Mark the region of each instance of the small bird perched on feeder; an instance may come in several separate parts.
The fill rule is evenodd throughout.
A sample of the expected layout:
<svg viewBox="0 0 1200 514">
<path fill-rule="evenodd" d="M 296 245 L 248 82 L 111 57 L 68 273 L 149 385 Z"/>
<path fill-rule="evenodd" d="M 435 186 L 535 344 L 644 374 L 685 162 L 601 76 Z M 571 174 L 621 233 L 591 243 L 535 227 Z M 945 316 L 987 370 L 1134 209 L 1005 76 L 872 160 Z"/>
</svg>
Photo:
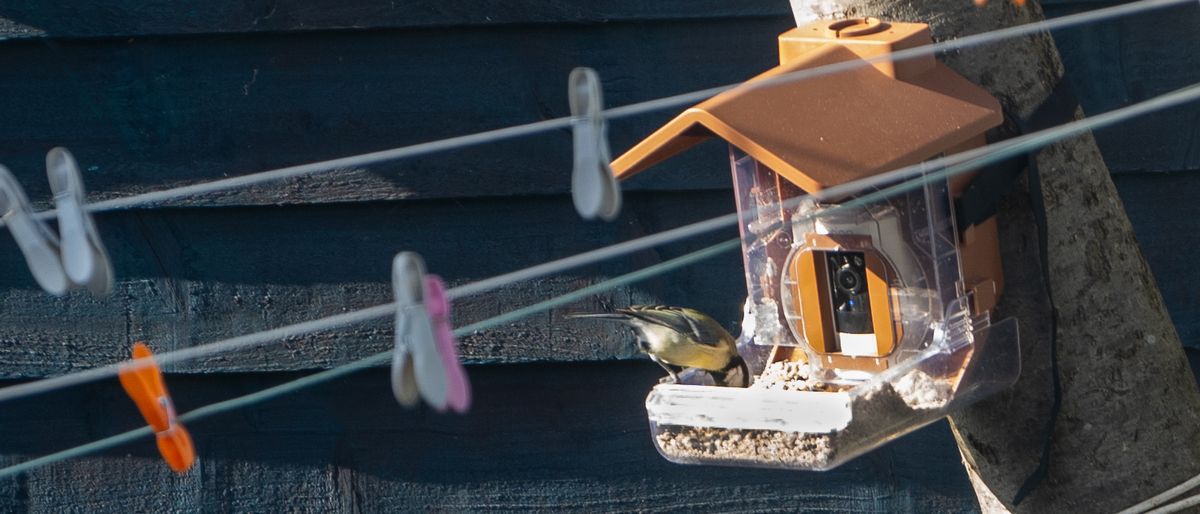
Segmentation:
<svg viewBox="0 0 1200 514">
<path fill-rule="evenodd" d="M 626 323 L 635 331 L 640 349 L 668 372 L 673 383 L 679 381 L 678 374 L 686 368 L 697 368 L 708 371 L 717 386 L 749 387 L 750 375 L 747 365 L 738 352 L 735 338 L 714 319 L 694 309 L 659 305 L 649 306 L 635 305 L 604 313 L 567 314 L 567 318 L 586 318 L 616 320 Z"/>
</svg>

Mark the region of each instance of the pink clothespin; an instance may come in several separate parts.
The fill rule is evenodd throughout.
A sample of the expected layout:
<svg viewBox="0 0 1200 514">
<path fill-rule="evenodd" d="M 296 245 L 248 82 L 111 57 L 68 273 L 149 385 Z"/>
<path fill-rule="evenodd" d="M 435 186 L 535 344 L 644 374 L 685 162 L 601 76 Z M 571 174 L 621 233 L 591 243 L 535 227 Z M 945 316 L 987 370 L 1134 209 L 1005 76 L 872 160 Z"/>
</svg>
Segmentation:
<svg viewBox="0 0 1200 514">
<path fill-rule="evenodd" d="M 391 379 L 394 396 L 403 407 L 414 407 L 419 398 L 438 411 L 443 411 L 448 407 L 457 412 L 465 412 L 470 405 L 470 388 L 465 372 L 458 359 L 455 340 L 449 320 L 450 306 L 440 277 L 425 274 L 424 261 L 414 252 L 401 252 L 393 260 L 393 285 L 397 308 L 395 323 L 395 349 L 392 362 Z"/>
<path fill-rule="evenodd" d="M 433 323 L 434 335 L 447 377 L 447 405 L 453 410 L 460 413 L 464 412 L 470 407 L 470 387 L 465 371 L 457 355 L 457 343 L 450 320 L 451 304 L 445 293 L 444 281 L 438 275 L 426 275 L 426 308 Z"/>
</svg>

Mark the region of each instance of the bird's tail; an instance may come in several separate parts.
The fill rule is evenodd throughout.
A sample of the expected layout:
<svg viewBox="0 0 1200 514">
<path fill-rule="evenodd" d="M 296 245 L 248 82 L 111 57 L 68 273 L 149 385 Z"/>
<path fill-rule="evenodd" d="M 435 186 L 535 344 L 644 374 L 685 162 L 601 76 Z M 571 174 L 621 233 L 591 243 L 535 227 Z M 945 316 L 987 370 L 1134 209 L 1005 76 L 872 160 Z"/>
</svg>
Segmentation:
<svg viewBox="0 0 1200 514">
<path fill-rule="evenodd" d="M 751 376 L 747 365 L 743 358 L 739 355 L 735 355 L 727 366 L 723 370 L 710 372 L 716 385 L 726 387 L 740 387 L 744 388 L 750 386 Z"/>
</svg>

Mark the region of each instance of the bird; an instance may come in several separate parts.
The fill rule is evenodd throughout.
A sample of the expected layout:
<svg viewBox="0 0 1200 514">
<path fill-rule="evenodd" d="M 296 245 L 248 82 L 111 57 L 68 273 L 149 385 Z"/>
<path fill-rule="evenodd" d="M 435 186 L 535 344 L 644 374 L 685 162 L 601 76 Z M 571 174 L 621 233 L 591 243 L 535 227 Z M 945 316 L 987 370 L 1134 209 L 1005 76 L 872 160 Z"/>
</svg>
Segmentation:
<svg viewBox="0 0 1200 514">
<path fill-rule="evenodd" d="M 737 350 L 735 338 L 715 320 L 702 312 L 688 308 L 658 305 L 634 305 L 599 313 L 567 313 L 566 318 L 589 318 L 621 321 L 631 327 L 637 336 L 639 349 L 668 372 L 669 377 L 664 377 L 664 382 L 679 383 L 679 373 L 686 368 L 696 368 L 704 370 L 711 375 L 715 384 L 719 386 L 748 387 L 750 380 L 749 369 Z"/>
</svg>

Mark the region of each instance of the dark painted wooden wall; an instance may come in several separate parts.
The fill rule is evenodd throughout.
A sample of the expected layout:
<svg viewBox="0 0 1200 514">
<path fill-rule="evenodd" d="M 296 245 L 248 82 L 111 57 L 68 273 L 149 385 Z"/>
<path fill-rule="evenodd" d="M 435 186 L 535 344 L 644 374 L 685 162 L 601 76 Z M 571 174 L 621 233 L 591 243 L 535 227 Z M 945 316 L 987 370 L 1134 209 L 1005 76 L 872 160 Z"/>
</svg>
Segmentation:
<svg viewBox="0 0 1200 514">
<path fill-rule="evenodd" d="M 742 80 L 773 64 L 775 36 L 792 24 L 785 1 L 515 2 L 360 1 L 170 2 L 158 0 L 109 0 L 55 4 L 17 0 L 0 5 L 0 121 L 0 157 L 42 206 L 49 202 L 42 161 L 50 146 L 67 145 L 84 167 L 93 199 L 102 199 L 566 115 L 565 78 L 573 66 L 598 68 L 611 106 Z M 641 403 L 658 374 L 654 365 L 638 360 L 625 335 L 561 321 L 558 311 L 464 339 L 462 349 L 477 389 L 478 406 L 464 418 L 402 411 L 390 400 L 384 370 L 374 370 L 297 395 L 198 423 L 192 428 L 202 456 L 197 471 L 176 479 L 156 459 L 149 441 L 0 482 L 0 511 L 267 510 L 697 510 L 965 511 L 976 507 L 944 423 L 919 431 L 838 470 L 823 474 L 674 466 L 659 459 L 650 442 Z M 485 147 L 350 170 L 99 217 L 121 281 L 111 298 L 51 298 L 37 290 L 13 244 L 0 244 L 0 385 L 83 369 L 125 357 L 130 342 L 145 339 L 160 351 L 184 347 L 389 301 L 388 266 L 395 251 L 422 251 L 433 270 L 458 284 L 732 211 L 723 148 L 711 144 L 631 182 L 624 211 L 612 224 L 578 222 L 569 201 L 570 133 L 563 131 Z M 1096 134 L 1185 343 L 1200 346 L 1200 319 L 1191 254 L 1200 177 L 1200 108 L 1192 106 Z M 1069 75 L 1088 112 L 1100 112 L 1200 80 L 1200 12 L 1191 8 L 1057 34 Z M 390 324 L 382 322 L 299 338 L 270 348 L 176 366 L 168 380 L 181 409 L 193 408 L 389 348 Z M 137 415 L 112 381 L 3 405 L 0 409 L 0 463 L 14 462 L 136 427 Z M 735 327 L 743 293 L 739 256 L 733 254 L 572 307 L 652 301 L 697 306 Z M 456 322 L 471 322 L 731 237 L 728 231 L 459 302 Z M 611 123 L 614 151 L 623 150 L 673 114 L 664 112 Z M 1050 16 L 1107 4 L 1087 1 L 1046 1 Z"/>
</svg>

